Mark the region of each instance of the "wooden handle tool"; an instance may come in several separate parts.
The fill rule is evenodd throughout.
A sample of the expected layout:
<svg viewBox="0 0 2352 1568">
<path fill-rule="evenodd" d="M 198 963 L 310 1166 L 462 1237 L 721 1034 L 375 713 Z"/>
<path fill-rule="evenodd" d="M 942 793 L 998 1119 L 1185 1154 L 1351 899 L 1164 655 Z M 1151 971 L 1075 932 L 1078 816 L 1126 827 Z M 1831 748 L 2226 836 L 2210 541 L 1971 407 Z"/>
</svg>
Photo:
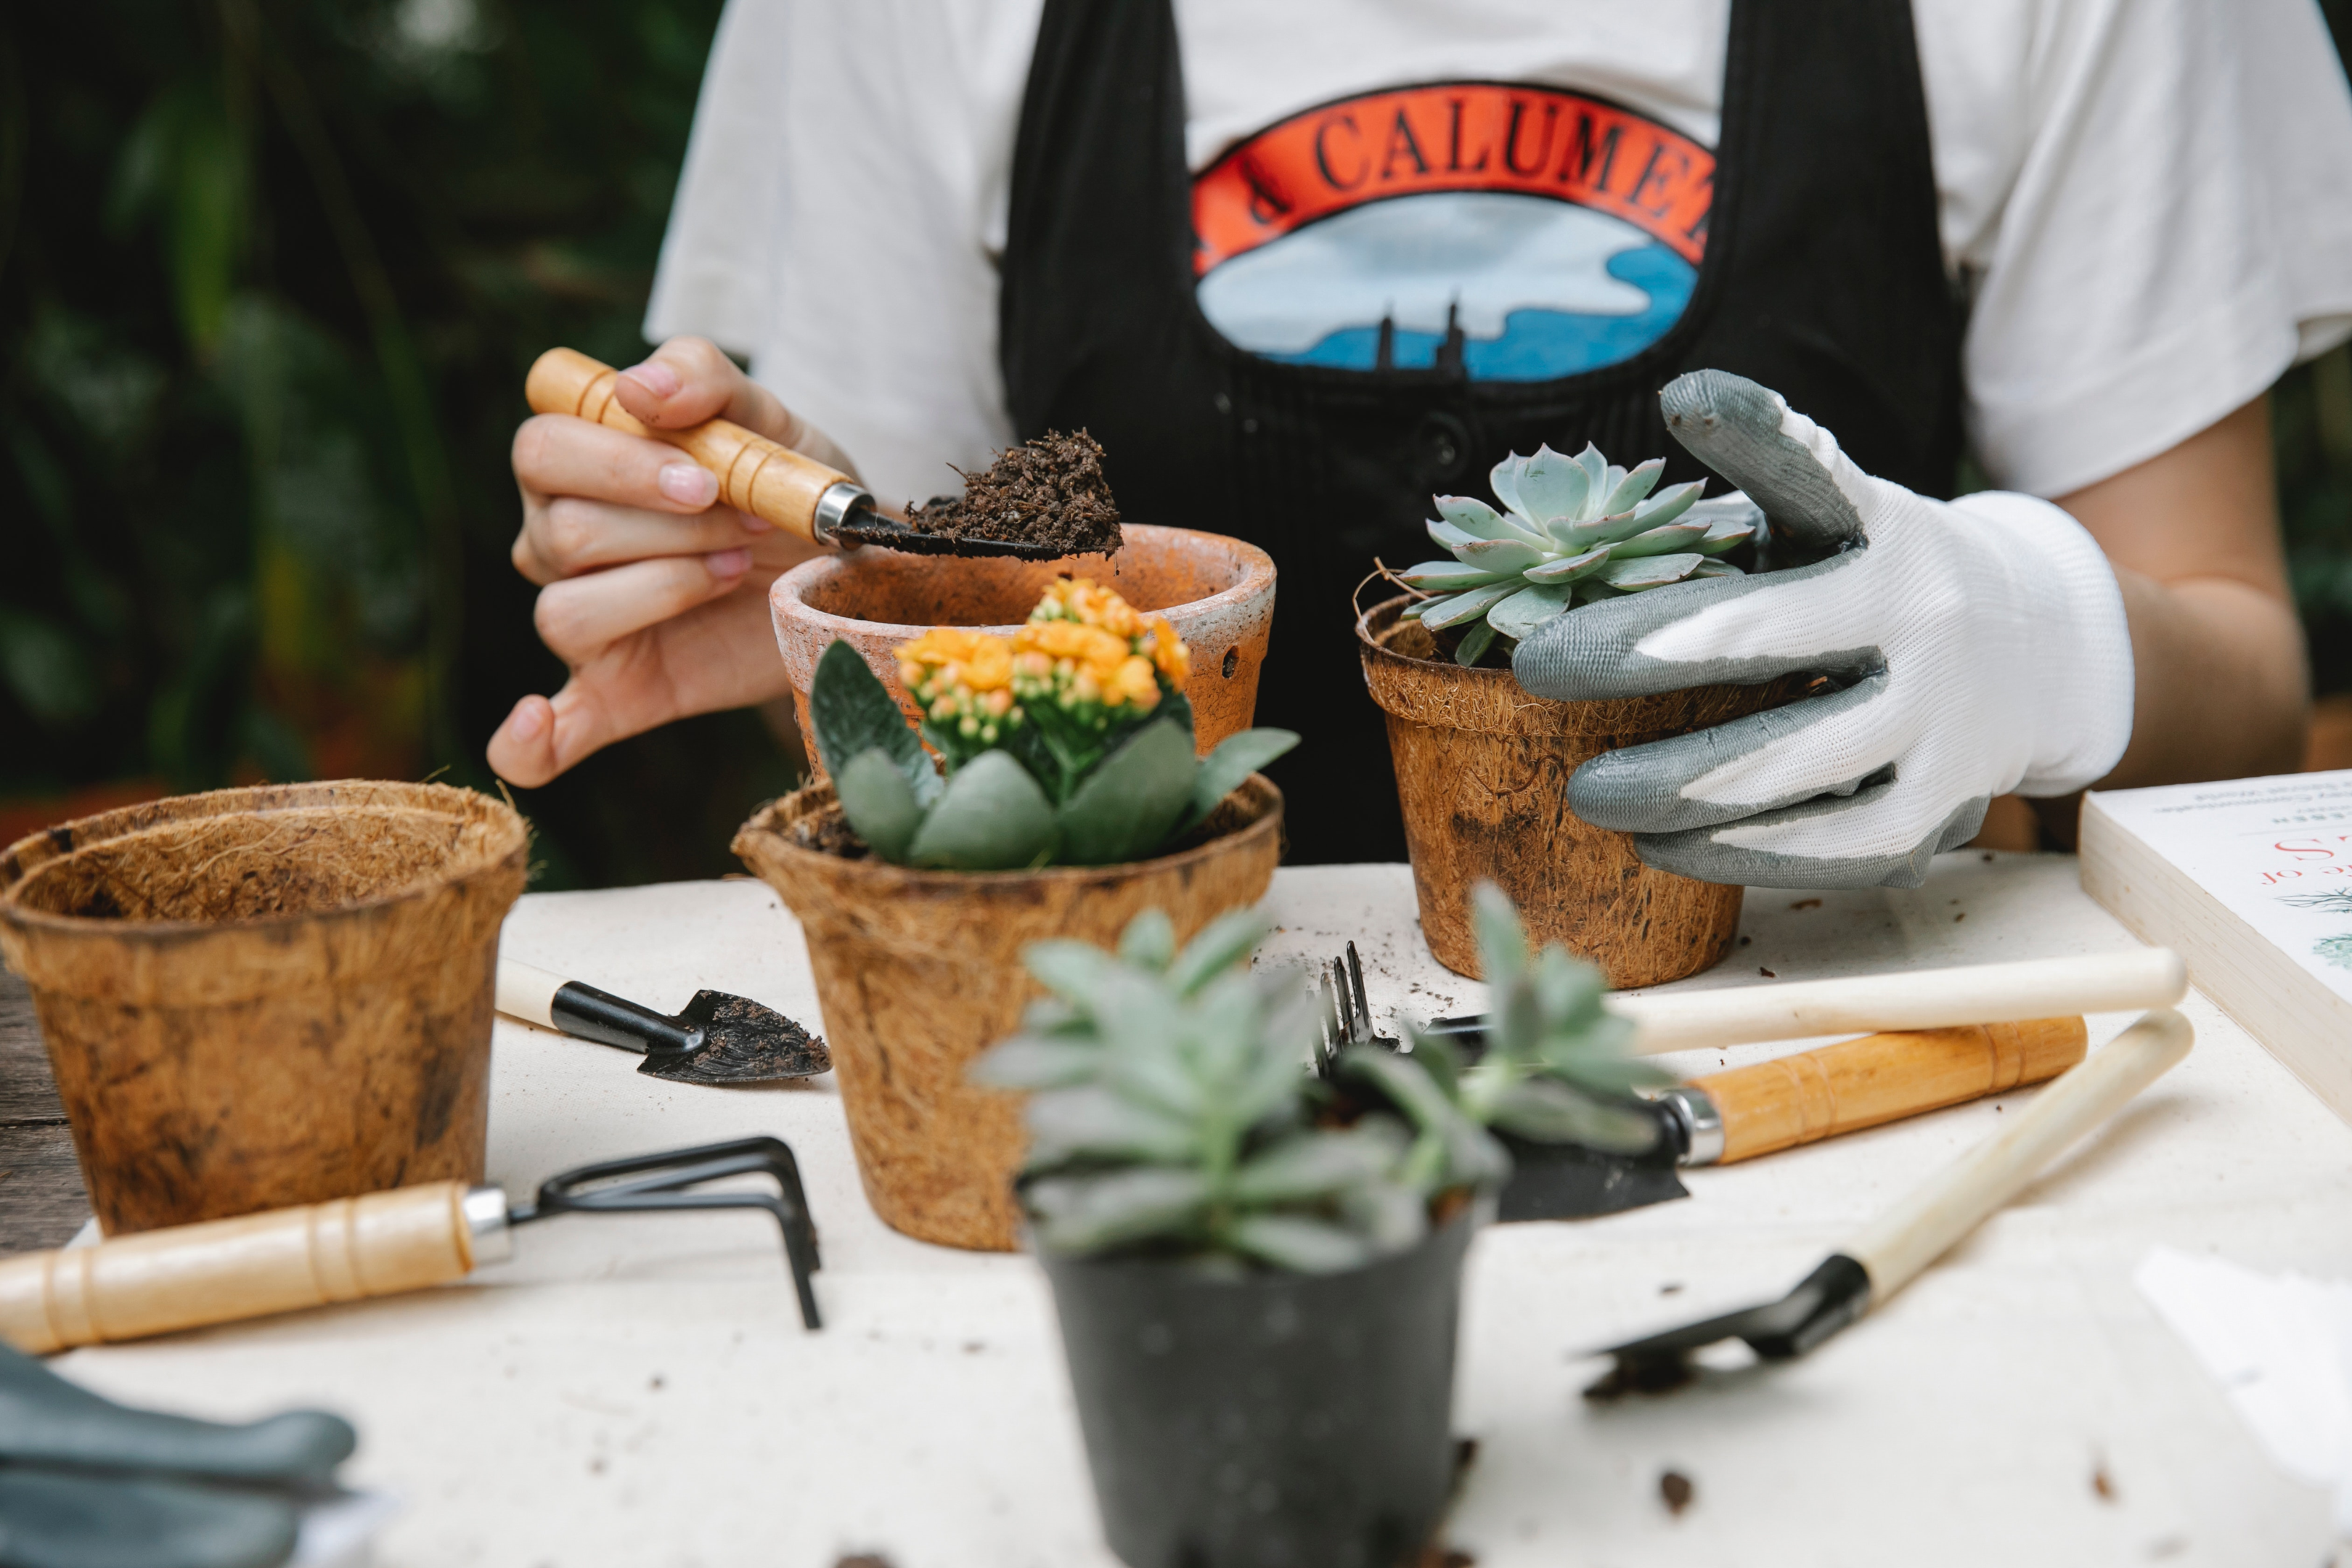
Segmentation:
<svg viewBox="0 0 2352 1568">
<path fill-rule="evenodd" d="M 1682 1123 L 1685 1164 L 1729 1163 L 2046 1080 L 2083 1060 L 2088 1036 L 2082 1017 L 2068 1017 L 1874 1035 L 1696 1079 L 1658 1097 Z"/>
<path fill-rule="evenodd" d="M 1911 1031 L 2173 1006 L 2188 993 L 2187 968 L 2178 954 L 2165 948 L 2132 952 L 1815 981 L 1610 997 L 1605 1005 L 1640 1026 L 1635 1049 L 1647 1054 L 1811 1037 L 1885 1030 Z"/>
<path fill-rule="evenodd" d="M 1613 1347 L 1614 1369 L 1591 1394 L 1664 1390 L 1687 1380 L 1690 1353 L 1725 1339 L 1740 1338 L 1763 1360 L 1780 1360 L 1801 1355 L 1886 1300 L 1993 1213 L 2009 1203 L 2058 1156 L 2188 1055 L 2194 1030 L 2177 1012 L 2150 1012 L 2118 1037 L 2055 1080 L 1997 1133 L 1894 1206 L 1824 1261 L 1785 1298 Z"/>
<path fill-rule="evenodd" d="M 309 1205 L 137 1234 L 95 1245 L 0 1259 L 0 1339 L 32 1355 L 415 1289 L 461 1278 L 475 1267 L 479 1241 L 508 1246 L 504 1196 L 488 1188 L 489 1203 L 471 1203 L 464 1183 L 446 1181 Z"/>
<path fill-rule="evenodd" d="M 831 547 L 851 542 L 836 535 L 854 511 L 871 513 L 872 497 L 849 477 L 730 421 L 715 418 L 682 430 L 649 427 L 627 413 L 615 395 L 617 371 L 577 351 L 559 347 L 549 350 L 536 361 L 526 378 L 526 399 L 536 413 L 572 415 L 627 434 L 658 440 L 677 447 L 719 479 L 719 502 L 759 517 L 802 540 Z"/>
</svg>

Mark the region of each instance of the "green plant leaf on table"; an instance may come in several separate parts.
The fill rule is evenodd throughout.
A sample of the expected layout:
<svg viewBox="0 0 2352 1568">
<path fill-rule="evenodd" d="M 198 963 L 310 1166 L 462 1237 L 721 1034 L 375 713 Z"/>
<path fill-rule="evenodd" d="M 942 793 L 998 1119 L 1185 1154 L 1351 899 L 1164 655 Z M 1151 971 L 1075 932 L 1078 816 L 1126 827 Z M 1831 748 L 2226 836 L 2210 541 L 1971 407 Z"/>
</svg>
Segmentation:
<svg viewBox="0 0 2352 1568">
<path fill-rule="evenodd" d="M 1056 829 L 1054 811 L 1035 780 L 1013 759 L 1000 751 L 982 753 L 948 781 L 907 848 L 908 863 L 926 868 L 968 870 L 1017 869 L 1042 864 L 1054 849 Z"/>
</svg>

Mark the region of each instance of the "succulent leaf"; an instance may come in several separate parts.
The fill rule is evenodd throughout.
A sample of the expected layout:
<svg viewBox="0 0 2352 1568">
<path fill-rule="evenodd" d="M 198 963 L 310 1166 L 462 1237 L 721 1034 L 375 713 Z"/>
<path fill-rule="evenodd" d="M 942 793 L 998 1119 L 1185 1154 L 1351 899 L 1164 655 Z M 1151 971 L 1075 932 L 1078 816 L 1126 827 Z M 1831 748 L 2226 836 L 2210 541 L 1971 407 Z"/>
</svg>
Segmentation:
<svg viewBox="0 0 2352 1568">
<path fill-rule="evenodd" d="M 1610 560 L 1618 561 L 1679 552 L 1695 549 L 1705 538 L 1706 528 L 1705 523 L 1671 522 L 1618 542 L 1610 547 Z"/>
<path fill-rule="evenodd" d="M 1197 765 L 1189 731 L 1176 724 L 1156 721 L 1132 734 L 1087 776 L 1058 813 L 1062 862 L 1076 865 L 1117 865 L 1142 858 L 1166 840 L 1191 801 Z"/>
<path fill-rule="evenodd" d="M 1696 502 L 1703 487 L 1701 482 L 1695 481 L 1675 487 L 1642 501 L 1633 509 L 1635 519 L 1643 527 L 1654 527 L 1685 516 Z"/>
<path fill-rule="evenodd" d="M 1254 910 L 1241 909 L 1221 915 L 1196 935 L 1166 968 L 1166 980 L 1180 996 L 1191 996 L 1210 980 L 1242 962 L 1271 929 L 1270 922 Z"/>
<path fill-rule="evenodd" d="M 1235 1223 L 1228 1236 L 1236 1248 L 1265 1262 L 1297 1273 L 1334 1273 L 1362 1266 L 1375 1255 L 1372 1241 L 1337 1225 L 1318 1220 L 1282 1215 L 1261 1215 Z"/>
<path fill-rule="evenodd" d="M 1535 1142 L 1574 1142 L 1612 1152 L 1638 1155 L 1654 1148 L 1659 1132 L 1656 1122 L 1634 1110 L 1596 1100 L 1548 1079 L 1531 1078 L 1514 1082 L 1499 1098 L 1492 1112 L 1492 1124 Z"/>
<path fill-rule="evenodd" d="M 1098 1084 L 1033 1096 L 1025 1113 L 1032 1138 L 1031 1160 L 1039 1163 L 1061 1163 L 1080 1156 L 1156 1163 L 1181 1163 L 1198 1153 L 1193 1126 L 1184 1120 Z"/>
<path fill-rule="evenodd" d="M 1527 459 L 1518 475 L 1517 486 L 1519 505 L 1513 508 L 1535 522 L 1543 523 L 1555 519 L 1574 519 L 1585 515 L 1585 506 L 1592 489 L 1591 477 L 1580 465 L 1541 445 L 1535 455 Z"/>
<path fill-rule="evenodd" d="M 856 754 L 835 778 L 835 795 L 849 826 L 878 857 L 894 863 L 905 862 L 909 846 L 925 818 L 923 807 L 906 774 L 884 749 L 876 745 Z"/>
<path fill-rule="evenodd" d="M 1544 547 L 1515 539 L 1504 540 L 1472 540 L 1450 547 L 1460 561 L 1496 574 L 1517 574 L 1548 560 L 1551 552 Z M 1444 525 L 1433 525 L 1433 535 Z"/>
<path fill-rule="evenodd" d="M 1572 582 L 1590 574 L 1612 557 L 1612 548 L 1605 544 L 1577 554 L 1563 556 L 1542 566 L 1529 569 L 1521 574 L 1528 582 L 1538 584 L 1560 584 Z"/>
<path fill-rule="evenodd" d="M 1173 960 L 1176 947 L 1173 924 L 1164 910 L 1154 907 L 1142 911 L 1132 919 L 1120 936 L 1117 952 L 1120 961 L 1156 973 L 1163 973 Z"/>
<path fill-rule="evenodd" d="M 1010 754 L 992 750 L 971 760 L 949 781 L 908 847 L 908 861 L 918 866 L 964 870 L 1014 869 L 1039 864 L 1053 849 L 1056 834 L 1055 812 L 1036 781 Z"/>
<path fill-rule="evenodd" d="M 1622 562 L 1612 560 L 1593 574 L 1599 583 L 1622 591 L 1633 591 L 1673 584 L 1692 574 L 1705 559 L 1693 552 L 1638 558 Z"/>
<path fill-rule="evenodd" d="M 1517 580 L 1508 580 L 1499 584 L 1464 592 L 1448 599 L 1441 609 L 1434 603 L 1423 605 L 1420 620 L 1433 629 L 1441 629 L 1475 619 L 1517 590 L 1519 585 Z"/>
<path fill-rule="evenodd" d="M 1207 818 L 1225 798 L 1253 773 L 1295 748 L 1301 739 L 1297 732 L 1271 727 L 1256 728 L 1229 736 L 1202 760 L 1194 775 L 1188 807 L 1176 825 L 1175 833 L 1180 836 Z"/>
<path fill-rule="evenodd" d="M 1747 574 L 1742 568 L 1729 563 L 1706 558 L 1691 574 L 1692 580 L 1714 577 L 1743 576 Z"/>
<path fill-rule="evenodd" d="M 1441 496 L 1433 499 L 1443 520 L 1460 531 L 1477 538 L 1491 539 L 1521 538 L 1529 542 L 1541 542 L 1519 520 L 1496 511 L 1475 498 Z"/>
<path fill-rule="evenodd" d="M 1528 519 L 1530 515 L 1527 508 L 1521 501 L 1518 489 L 1518 477 L 1527 460 L 1514 454 L 1498 462 L 1490 472 L 1489 481 L 1498 499 L 1510 512 L 1522 519 Z"/>
<path fill-rule="evenodd" d="M 1230 1192 L 1242 1201 L 1264 1203 L 1321 1197 L 1384 1175 L 1402 1155 L 1409 1140 L 1392 1121 L 1370 1117 L 1349 1129 L 1298 1133 L 1273 1145 L 1235 1171 Z"/>
<path fill-rule="evenodd" d="M 1570 609 L 1575 592 L 1573 584 L 1546 584 L 1528 586 L 1488 610 L 1486 625 L 1492 633 L 1522 640 L 1545 623 Z"/>
<path fill-rule="evenodd" d="M 1466 633 L 1457 645 L 1454 657 L 1457 664 L 1465 668 L 1475 667 L 1498 636 L 1496 628 L 1490 623 L 1482 620 Z"/>
<path fill-rule="evenodd" d="M 1608 471 L 1610 465 L 1595 445 L 1589 442 L 1574 460 L 1586 473 L 1591 489 L 1605 494 L 1608 484 Z"/>
<path fill-rule="evenodd" d="M 1454 560 L 1419 563 L 1397 574 L 1399 580 L 1410 586 L 1435 592 L 1449 592 L 1484 585 L 1505 579 L 1509 574 L 1492 572 L 1482 567 Z"/>
<path fill-rule="evenodd" d="M 1597 509 L 1604 514 L 1612 514 L 1632 510 L 1653 491 L 1663 473 L 1664 458 L 1651 458 L 1625 472 L 1624 477 L 1611 489 Z"/>
<path fill-rule="evenodd" d="M 1202 1171 L 1183 1167 L 1142 1165 L 1096 1173 L 1047 1178 L 1031 1184 L 1024 1195 L 1037 1221 L 1040 1242 L 1056 1251 L 1080 1254 L 1102 1250 L 1186 1225 L 1210 1198 L 1210 1184 Z"/>
<path fill-rule="evenodd" d="M 939 797 L 942 785 L 938 773 L 899 706 L 854 647 L 838 637 L 821 655 L 811 688 L 811 714 L 821 757 L 828 772 L 838 779 L 852 761 L 868 749 L 878 748 L 901 771 L 920 804 L 928 805 Z"/>
<path fill-rule="evenodd" d="M 1101 1053 L 1093 1047 L 1032 1034 L 1024 1034 L 999 1043 L 971 1071 L 973 1080 L 990 1088 L 1027 1090 L 1066 1088 L 1095 1081 L 1100 1074 Z"/>
</svg>

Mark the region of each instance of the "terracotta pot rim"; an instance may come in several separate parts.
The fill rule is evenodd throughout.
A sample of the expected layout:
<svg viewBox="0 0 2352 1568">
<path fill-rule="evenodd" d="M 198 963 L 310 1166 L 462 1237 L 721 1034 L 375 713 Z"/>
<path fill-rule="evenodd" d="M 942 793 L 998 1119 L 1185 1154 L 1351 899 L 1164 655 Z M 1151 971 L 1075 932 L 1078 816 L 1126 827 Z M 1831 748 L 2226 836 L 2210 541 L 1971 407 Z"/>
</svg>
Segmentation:
<svg viewBox="0 0 2352 1568">
<path fill-rule="evenodd" d="M 917 868 L 898 866 L 871 855 L 859 860 L 831 855 L 793 843 L 776 823 L 787 808 L 803 805 L 802 816 L 834 800 L 834 786 L 829 781 L 807 785 L 761 806 L 737 832 L 735 851 L 740 858 L 742 841 L 754 835 L 766 835 L 782 854 L 834 870 L 843 879 L 866 881 L 880 898 L 902 891 L 934 896 L 951 893 L 996 894 L 1064 883 L 1130 880 L 1144 875 L 1180 869 L 1240 847 L 1253 837 L 1278 833 L 1285 802 L 1280 789 L 1263 774 L 1253 773 L 1233 793 L 1247 792 L 1259 812 L 1251 821 L 1186 850 L 1147 859 L 1104 866 L 1051 866 L 1034 870 L 970 871 Z"/>
<path fill-rule="evenodd" d="M 339 780 L 294 784 L 248 785 L 173 795 L 73 819 L 24 837 L 0 853 L 0 926 L 52 939 L 115 940 L 162 944 L 215 935 L 355 921 L 399 905 L 422 902 L 510 868 L 528 850 L 530 833 L 528 822 L 507 802 L 457 786 L 375 780 Z M 154 829 L 250 811 L 333 810 L 339 806 L 360 809 L 374 806 L 461 821 L 471 814 L 499 828 L 498 840 L 465 858 L 467 863 L 392 891 L 322 909 L 260 916 L 233 921 L 152 921 L 63 914 L 22 907 L 18 899 L 26 884 L 44 869 L 92 847 Z M 71 847 L 28 863 L 20 852 L 62 832 L 71 832 Z M 215 809 L 166 816 L 147 816 L 160 806 L 201 801 Z M 373 801 L 338 800 L 335 794 L 358 786 L 380 794 Z M 440 801 L 455 809 L 432 809 Z"/>
<path fill-rule="evenodd" d="M 1144 524 L 1123 524 L 1123 534 L 1174 544 L 1205 541 L 1237 556 L 1243 569 L 1239 580 L 1220 592 L 1144 613 L 1163 614 L 1173 608 L 1238 606 L 1271 588 L 1276 574 L 1272 556 L 1245 540 L 1198 530 Z M 824 628 L 885 628 L 903 631 L 908 641 L 930 629 L 929 625 L 876 621 L 836 615 L 811 605 L 803 595 L 811 588 L 846 567 L 846 560 L 839 555 L 828 554 L 803 563 L 775 579 L 769 595 L 772 613 L 792 615 Z M 1075 571 L 1090 562 L 1110 563 L 1108 553 L 1067 556 L 1048 564 Z M 1009 636 L 1018 628 L 1014 624 L 962 628 Z M 941 570 L 950 568 L 953 557 L 936 557 Z"/>
</svg>

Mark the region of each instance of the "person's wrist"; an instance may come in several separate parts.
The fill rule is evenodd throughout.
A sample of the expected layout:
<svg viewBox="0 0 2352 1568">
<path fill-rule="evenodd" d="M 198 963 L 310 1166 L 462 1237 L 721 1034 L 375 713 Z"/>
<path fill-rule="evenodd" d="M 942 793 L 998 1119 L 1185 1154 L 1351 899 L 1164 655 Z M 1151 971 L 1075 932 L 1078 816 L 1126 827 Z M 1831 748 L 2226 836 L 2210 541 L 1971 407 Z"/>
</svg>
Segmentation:
<svg viewBox="0 0 2352 1568">
<path fill-rule="evenodd" d="M 2075 519 L 2052 502 L 2017 492 L 1986 491 L 1951 502 L 1953 509 L 1985 531 L 1990 548 L 2000 550 L 2017 598 L 2015 615 L 2023 636 L 2020 651 L 2022 707 L 2032 715 L 2032 739 L 2017 793 L 2032 796 L 2063 796 L 2080 790 L 2111 771 L 2129 742 L 2134 708 L 2135 672 L 2128 623 L 2120 587 L 2103 550 Z"/>
</svg>

